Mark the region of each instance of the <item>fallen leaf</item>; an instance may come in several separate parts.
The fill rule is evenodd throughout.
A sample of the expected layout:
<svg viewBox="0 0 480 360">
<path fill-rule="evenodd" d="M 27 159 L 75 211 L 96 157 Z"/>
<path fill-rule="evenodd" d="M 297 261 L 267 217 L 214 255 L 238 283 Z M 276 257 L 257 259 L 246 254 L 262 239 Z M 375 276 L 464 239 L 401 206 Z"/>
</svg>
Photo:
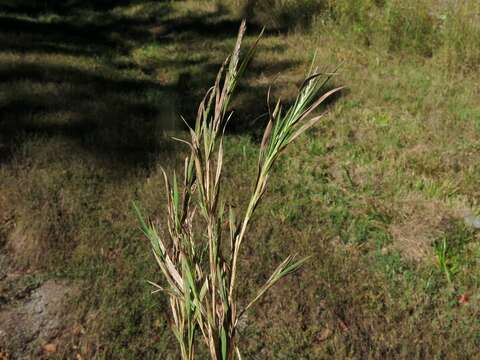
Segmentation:
<svg viewBox="0 0 480 360">
<path fill-rule="evenodd" d="M 57 345 L 52 343 L 50 343 L 43 346 L 43 350 L 48 353 L 53 353 L 57 352 Z"/>
<path fill-rule="evenodd" d="M 347 324 L 341 319 L 338 319 L 339 321 L 340 328 L 345 332 L 349 330 L 349 328 Z"/>
<path fill-rule="evenodd" d="M 470 299 L 469 300 L 469 295 L 466 293 L 465 293 L 461 295 L 458 300 L 459 304 L 466 305 L 464 304 L 468 304 Z"/>
<path fill-rule="evenodd" d="M 73 327 L 72 331 L 74 335 L 80 335 L 85 333 L 85 331 L 81 325 L 79 324 L 75 324 Z"/>
<path fill-rule="evenodd" d="M 317 340 L 320 342 L 322 342 L 326 340 L 331 336 L 333 332 L 328 328 L 324 328 L 317 337 Z"/>
</svg>

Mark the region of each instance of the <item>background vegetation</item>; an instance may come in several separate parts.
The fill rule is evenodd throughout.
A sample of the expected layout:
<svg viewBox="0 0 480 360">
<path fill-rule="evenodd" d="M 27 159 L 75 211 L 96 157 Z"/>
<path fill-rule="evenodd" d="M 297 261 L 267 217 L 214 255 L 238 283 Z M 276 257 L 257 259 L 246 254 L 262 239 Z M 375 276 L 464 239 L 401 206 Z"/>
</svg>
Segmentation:
<svg viewBox="0 0 480 360">
<path fill-rule="evenodd" d="M 478 213 L 480 164 L 480 104 L 478 88 L 480 77 L 480 5 L 475 1 L 422 0 L 228 1 L 0 1 L 0 270 L 22 273 L 21 281 L 37 285 L 54 278 L 79 286 L 82 293 L 67 305 L 75 320 L 67 324 L 55 356 L 107 359 L 176 359 L 175 344 L 167 328 L 162 298 L 151 294 L 146 280 L 160 280 L 147 242 L 143 240 L 130 201 L 139 201 L 149 216 L 163 218 L 164 200 L 161 166 L 179 171 L 185 152 L 166 137 L 169 132 L 183 133 L 176 114 L 192 119 L 195 106 L 234 42 L 240 18 L 248 15 L 249 27 L 246 43 L 252 43 L 262 26 L 268 27 L 257 54 L 232 106 L 236 113 L 223 145 L 230 150 L 226 161 L 225 188 L 233 205 L 243 204 L 256 169 L 257 149 L 262 134 L 265 91 L 273 81 L 273 96 L 290 102 L 316 48 L 319 63 L 328 71 L 342 64 L 333 85 L 347 85 L 350 90 L 331 103 L 329 116 L 289 149 L 291 156 L 279 159 L 265 202 L 259 209 L 245 250 L 244 276 L 253 281 L 240 284 L 240 298 L 247 300 L 264 281 L 262 269 L 272 270 L 289 252 L 315 256 L 302 270 L 273 289 L 246 319 L 242 332 L 246 359 L 476 358 L 480 344 L 479 245 L 477 231 L 464 224 L 464 216 Z"/>
</svg>

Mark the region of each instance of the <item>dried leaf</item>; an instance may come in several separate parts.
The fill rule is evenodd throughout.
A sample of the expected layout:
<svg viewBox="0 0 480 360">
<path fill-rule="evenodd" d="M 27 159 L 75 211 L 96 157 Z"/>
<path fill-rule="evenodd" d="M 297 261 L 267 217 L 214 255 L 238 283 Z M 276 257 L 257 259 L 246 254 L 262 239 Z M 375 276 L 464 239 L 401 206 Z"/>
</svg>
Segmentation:
<svg viewBox="0 0 480 360">
<path fill-rule="evenodd" d="M 273 125 L 273 123 L 272 119 L 270 119 L 264 133 L 261 144 L 260 149 L 261 152 L 264 152 L 265 149 L 270 137 Z"/>
<path fill-rule="evenodd" d="M 57 345 L 52 343 L 50 343 L 43 346 L 43 348 L 44 352 L 51 353 L 56 353 L 57 351 Z"/>
<path fill-rule="evenodd" d="M 316 338 L 319 342 L 322 342 L 330 338 L 333 333 L 332 329 L 326 328 L 320 332 Z"/>
<path fill-rule="evenodd" d="M 464 305 L 468 304 L 470 300 L 470 298 L 469 294 L 465 293 L 461 295 L 460 295 L 458 300 L 459 304 Z"/>
<path fill-rule="evenodd" d="M 307 117 L 309 115 L 322 103 L 328 98 L 334 94 L 340 91 L 346 87 L 342 86 L 336 88 L 329 91 L 324 94 L 316 101 L 302 114 L 297 122 L 301 121 Z"/>
</svg>

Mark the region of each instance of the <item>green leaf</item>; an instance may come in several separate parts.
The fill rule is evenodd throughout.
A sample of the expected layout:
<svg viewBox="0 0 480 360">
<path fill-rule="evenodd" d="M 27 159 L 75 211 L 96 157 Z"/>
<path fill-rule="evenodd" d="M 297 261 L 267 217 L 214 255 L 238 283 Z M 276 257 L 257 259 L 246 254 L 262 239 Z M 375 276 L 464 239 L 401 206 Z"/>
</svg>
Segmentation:
<svg viewBox="0 0 480 360">
<path fill-rule="evenodd" d="M 221 350 L 222 360 L 227 360 L 227 355 L 228 345 L 226 332 L 224 327 L 222 325 L 221 332 Z"/>
<path fill-rule="evenodd" d="M 138 220 L 139 220 L 141 229 L 145 234 L 148 238 L 149 228 L 146 223 L 141 212 L 141 211 L 134 201 L 132 201 L 132 204 Z"/>
</svg>

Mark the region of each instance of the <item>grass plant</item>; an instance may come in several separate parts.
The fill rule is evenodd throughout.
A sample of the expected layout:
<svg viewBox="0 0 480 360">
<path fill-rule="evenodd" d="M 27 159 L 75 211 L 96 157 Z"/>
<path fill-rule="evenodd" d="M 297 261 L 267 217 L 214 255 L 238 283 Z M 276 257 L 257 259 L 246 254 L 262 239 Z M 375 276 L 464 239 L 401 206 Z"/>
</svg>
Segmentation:
<svg viewBox="0 0 480 360">
<path fill-rule="evenodd" d="M 438 263 L 439 269 L 444 273 L 449 285 L 452 285 L 452 273 L 454 270 L 451 265 L 451 262 L 449 258 L 449 251 L 447 243 L 447 239 L 446 237 L 434 244 L 435 255 Z"/>
<path fill-rule="evenodd" d="M 224 154 L 223 136 L 225 128 L 232 114 L 228 110 L 229 103 L 240 78 L 255 51 L 257 40 L 244 59 L 240 60 L 240 49 L 246 27 L 244 21 L 241 25 L 234 50 L 218 73 L 214 86 L 210 88 L 199 107 L 194 129 L 190 128 L 191 141 L 179 140 L 187 143 L 192 152 L 185 159 L 183 186 L 179 187 L 179 180 L 175 172 L 171 183 L 164 171 L 164 175 L 168 200 L 168 235 L 158 233 L 155 223 L 145 221 L 138 208 L 136 208 L 144 234 L 151 241 L 156 260 L 166 281 L 166 287 L 152 283 L 157 289 L 166 293 L 169 298 L 172 330 L 178 342 L 183 360 L 195 359 L 195 339 L 197 332 L 201 333 L 213 360 L 229 360 L 237 356 L 241 359 L 240 351 L 237 344 L 238 324 L 245 312 L 253 305 L 278 281 L 300 268 L 307 258 L 297 260 L 295 255 L 289 256 L 281 262 L 250 302 L 243 307 L 237 302 L 236 289 L 239 261 L 242 245 L 247 235 L 249 224 L 265 192 L 275 162 L 288 145 L 317 122 L 323 115 L 315 116 L 314 111 L 329 97 L 342 88 L 330 90 L 319 96 L 331 75 L 325 76 L 314 71 L 313 66 L 301 87 L 293 105 L 284 110 L 279 100 L 270 114 L 260 147 L 256 180 L 244 214 L 239 218 L 233 206 L 228 206 L 221 190 Z M 197 216 L 205 224 L 204 231 L 198 234 L 194 227 Z M 228 223 L 228 232 L 224 229 Z"/>
</svg>

